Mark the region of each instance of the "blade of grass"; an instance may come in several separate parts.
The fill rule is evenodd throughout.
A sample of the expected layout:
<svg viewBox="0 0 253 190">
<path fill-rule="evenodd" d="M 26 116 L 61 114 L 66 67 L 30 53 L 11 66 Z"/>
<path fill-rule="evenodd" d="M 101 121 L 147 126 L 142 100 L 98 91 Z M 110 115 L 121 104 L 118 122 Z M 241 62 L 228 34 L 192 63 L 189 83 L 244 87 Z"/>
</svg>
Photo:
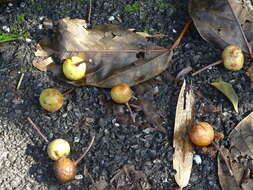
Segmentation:
<svg viewBox="0 0 253 190">
<path fill-rule="evenodd" d="M 0 34 L 0 43 L 2 43 L 11 41 L 16 40 L 20 40 L 21 39 L 20 36 L 16 35 L 8 35 Z"/>
</svg>

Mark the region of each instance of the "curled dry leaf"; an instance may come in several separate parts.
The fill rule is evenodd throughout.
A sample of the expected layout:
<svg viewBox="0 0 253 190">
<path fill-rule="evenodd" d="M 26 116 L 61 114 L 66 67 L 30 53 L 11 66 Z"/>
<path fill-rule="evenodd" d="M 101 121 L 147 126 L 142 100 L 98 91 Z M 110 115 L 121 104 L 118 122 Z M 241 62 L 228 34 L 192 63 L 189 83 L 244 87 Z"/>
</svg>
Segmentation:
<svg viewBox="0 0 253 190">
<path fill-rule="evenodd" d="M 175 151 L 173 155 L 173 167 L 176 171 L 175 179 L 180 188 L 182 189 L 187 186 L 187 185 L 189 181 L 192 167 L 193 155 L 193 148 L 191 142 L 189 138 L 188 133 L 194 121 L 194 99 L 192 89 L 186 89 L 186 83 L 184 80 L 184 82 L 180 91 L 180 92 L 177 104 L 176 113 L 175 124 L 174 131 L 173 146 L 175 149 Z"/>
<path fill-rule="evenodd" d="M 233 169 L 234 176 L 230 176 L 219 154 L 218 159 L 218 171 L 220 183 L 223 189 L 224 190 L 252 190 L 253 184 L 253 179 L 247 176 L 248 171 L 253 172 L 253 167 L 252 163 L 253 153 L 253 112 L 245 118 L 234 128 L 230 134 L 228 139 L 230 143 L 229 149 L 223 148 L 223 152 L 230 160 L 232 171 Z"/>
<path fill-rule="evenodd" d="M 86 60 L 87 68 L 86 78 L 76 81 L 70 81 L 65 78 L 62 73 L 61 64 L 56 72 L 55 67 L 52 72 L 65 81 L 74 85 L 90 85 L 100 87 L 109 88 L 121 83 L 126 83 L 131 86 L 138 84 L 154 77 L 164 71 L 168 66 L 172 56 L 172 51 L 169 51 L 150 42 L 144 37 L 134 32 L 127 30 L 120 29 L 118 26 L 112 25 L 103 25 L 97 26 L 92 29 L 87 29 L 85 21 L 80 19 L 70 19 L 66 18 L 59 21 L 57 25 L 54 28 L 57 37 L 51 44 L 47 44 L 47 51 L 49 46 L 54 51 L 54 55 L 62 60 L 74 55 L 80 56 Z M 155 52 L 146 51 L 146 50 L 155 50 Z M 99 52 L 99 50 L 103 51 L 103 50 L 108 52 Z M 87 52 L 80 53 L 80 51 L 85 51 Z M 122 50 L 127 50 L 126 52 L 122 52 Z"/>
<path fill-rule="evenodd" d="M 54 62 L 52 58 L 53 57 L 49 57 L 45 59 L 40 61 L 33 62 L 33 66 L 41 71 L 47 71 L 52 65 L 53 67 Z"/>
<path fill-rule="evenodd" d="M 227 46 L 234 44 L 238 46 L 245 52 L 249 53 L 249 49 L 248 45 L 245 40 L 244 35 L 246 36 L 248 42 L 251 43 L 251 47 L 252 49 L 253 37 L 253 16 L 247 8 L 243 5 L 241 0 L 189 0 L 189 13 L 192 18 L 195 25 L 202 38 L 209 42 L 213 43 L 223 49 Z M 237 22 L 236 17 L 238 18 L 239 22 Z M 240 26 L 241 24 L 242 32 Z"/>
<path fill-rule="evenodd" d="M 223 93 L 230 101 L 233 105 L 234 108 L 237 113 L 238 111 L 238 104 L 239 100 L 238 96 L 235 91 L 231 84 L 223 81 L 221 78 L 217 79 L 215 82 L 209 83 Z"/>
<path fill-rule="evenodd" d="M 136 170 L 134 165 L 124 165 L 122 169 L 117 172 L 110 182 L 112 184 L 117 188 L 115 189 L 122 189 L 133 190 L 137 189 L 144 190 L 150 190 L 151 188 L 150 184 L 148 183 L 145 175 L 143 171 L 137 170 Z"/>
</svg>

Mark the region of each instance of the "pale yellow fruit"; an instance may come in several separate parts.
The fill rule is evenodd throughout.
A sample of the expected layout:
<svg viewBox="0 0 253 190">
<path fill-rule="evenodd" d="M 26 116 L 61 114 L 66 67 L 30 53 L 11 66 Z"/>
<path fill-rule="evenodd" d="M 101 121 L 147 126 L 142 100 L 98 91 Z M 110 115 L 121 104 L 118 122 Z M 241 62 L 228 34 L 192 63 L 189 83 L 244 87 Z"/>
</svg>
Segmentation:
<svg viewBox="0 0 253 190">
<path fill-rule="evenodd" d="M 49 143 L 47 151 L 49 156 L 52 160 L 57 160 L 63 157 L 65 157 L 69 155 L 70 151 L 70 146 L 68 142 L 66 140 L 62 139 L 57 139 L 53 140 L 53 141 Z"/>
<path fill-rule="evenodd" d="M 55 89 L 51 88 L 46 88 L 48 89 L 43 90 L 40 95 L 39 100 L 41 106 L 46 110 L 50 112 L 53 112 L 59 110 L 62 106 L 64 102 L 64 98 L 61 92 Z"/>
<path fill-rule="evenodd" d="M 229 45 L 223 50 L 222 57 L 223 63 L 225 68 L 232 71 L 236 71 L 242 69 L 244 62 L 244 56 L 242 51 L 239 46 L 233 45 Z"/>
<path fill-rule="evenodd" d="M 86 63 L 83 61 L 86 61 L 82 58 L 77 56 L 72 56 L 64 61 L 63 66 L 63 72 L 66 78 L 70 79 L 71 80 L 78 80 L 82 79 L 85 75 L 86 71 Z"/>
</svg>

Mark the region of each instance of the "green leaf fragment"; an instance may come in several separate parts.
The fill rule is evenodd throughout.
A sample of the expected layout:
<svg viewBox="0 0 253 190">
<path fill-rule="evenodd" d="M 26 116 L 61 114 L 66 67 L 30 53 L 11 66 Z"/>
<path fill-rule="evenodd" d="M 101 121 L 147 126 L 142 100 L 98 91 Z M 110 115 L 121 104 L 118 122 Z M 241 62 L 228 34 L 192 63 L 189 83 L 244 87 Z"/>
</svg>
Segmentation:
<svg viewBox="0 0 253 190">
<path fill-rule="evenodd" d="M 230 101 L 233 105 L 234 108 L 237 113 L 238 111 L 238 105 L 239 99 L 237 94 L 234 89 L 230 83 L 224 82 L 221 78 L 216 81 L 211 83 L 209 83 L 223 93 Z"/>
<path fill-rule="evenodd" d="M 21 38 L 17 35 L 6 35 L 2 34 L 2 36 L 0 33 L 0 43 L 2 43 L 15 40 L 19 40 Z"/>
</svg>

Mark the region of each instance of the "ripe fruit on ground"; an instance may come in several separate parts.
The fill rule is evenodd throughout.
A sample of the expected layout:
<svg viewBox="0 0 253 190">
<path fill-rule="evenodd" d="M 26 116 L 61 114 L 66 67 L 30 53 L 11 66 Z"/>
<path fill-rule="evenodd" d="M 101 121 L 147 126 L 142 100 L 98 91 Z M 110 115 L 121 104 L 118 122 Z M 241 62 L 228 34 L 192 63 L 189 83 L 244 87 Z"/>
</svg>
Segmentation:
<svg viewBox="0 0 253 190">
<path fill-rule="evenodd" d="M 132 91 L 128 85 L 126 84 L 121 84 L 114 86 L 111 90 L 111 96 L 114 102 L 122 104 L 126 103 L 131 99 L 132 95 Z"/>
<path fill-rule="evenodd" d="M 223 50 L 222 57 L 223 63 L 225 68 L 229 69 L 227 70 L 236 71 L 242 69 L 244 62 L 244 56 L 242 51 L 238 46 L 234 45 L 229 45 Z"/>
<path fill-rule="evenodd" d="M 51 88 L 46 88 L 48 89 L 43 90 L 40 95 L 39 100 L 41 107 L 50 112 L 53 112 L 58 110 L 62 107 L 64 100 L 64 98 L 61 92 L 55 89 Z"/>
<path fill-rule="evenodd" d="M 64 157 L 56 161 L 55 161 L 54 165 L 54 169 L 55 175 L 58 181 L 62 182 L 60 183 L 65 183 L 70 181 L 74 179 L 77 172 L 76 163 L 76 162 L 68 158 Z"/>
<path fill-rule="evenodd" d="M 70 151 L 70 146 L 68 142 L 66 140 L 62 139 L 57 139 L 53 140 L 53 141 L 49 143 L 47 151 L 49 156 L 52 160 L 57 160 L 63 157 L 65 157 L 69 155 Z"/>
<path fill-rule="evenodd" d="M 198 146 L 207 146 L 213 142 L 214 138 L 214 130 L 212 126 L 209 123 L 205 122 L 198 122 L 197 124 L 193 126 L 189 134 L 190 139 L 192 143 Z"/>
<path fill-rule="evenodd" d="M 82 58 L 77 56 L 72 56 L 64 61 L 63 66 L 63 72 L 66 77 L 67 78 L 71 80 L 78 80 L 84 77 L 86 72 L 86 63 L 83 61 L 86 61 Z"/>
</svg>

